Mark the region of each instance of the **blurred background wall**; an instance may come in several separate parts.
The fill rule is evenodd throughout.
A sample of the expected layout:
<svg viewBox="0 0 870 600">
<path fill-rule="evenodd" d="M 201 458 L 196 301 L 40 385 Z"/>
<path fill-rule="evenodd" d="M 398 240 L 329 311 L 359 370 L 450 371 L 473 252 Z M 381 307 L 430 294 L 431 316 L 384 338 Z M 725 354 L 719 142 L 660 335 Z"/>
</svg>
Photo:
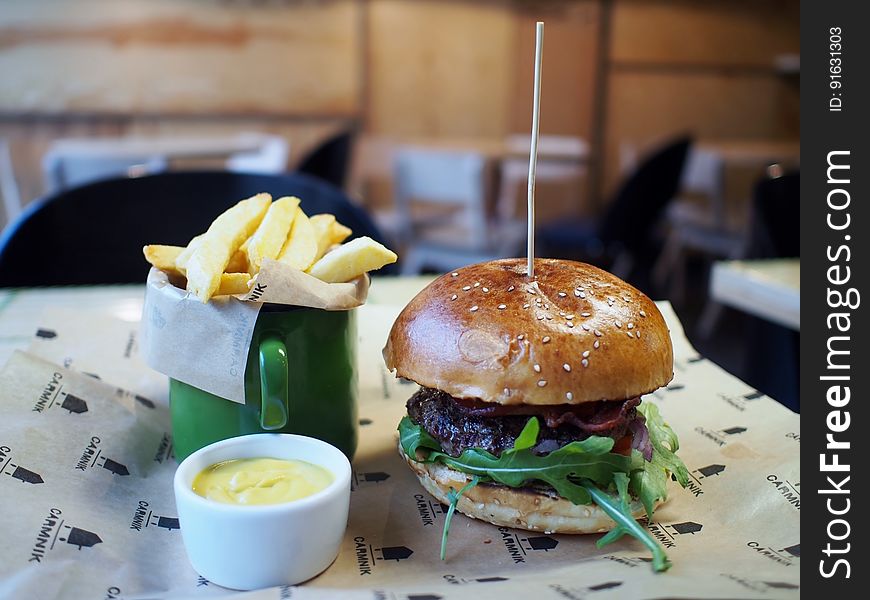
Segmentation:
<svg viewBox="0 0 870 600">
<path fill-rule="evenodd" d="M 799 85 L 791 59 L 798 54 L 798 4 L 797 0 L 710 1 L 676 0 L 485 0 L 480 2 L 373 0 L 5 0 L 0 15 L 0 135 L 23 202 L 43 194 L 40 158 L 52 140 L 64 137 L 221 134 L 252 130 L 280 134 L 291 142 L 290 165 L 332 132 L 352 124 L 360 133 L 350 188 L 364 204 L 376 207 L 391 202 L 389 150 L 392 143 L 427 140 L 474 148 L 529 129 L 535 20 L 546 21 L 541 133 L 581 137 L 591 145 L 587 173 L 582 179 L 539 187 L 539 219 L 598 211 L 619 178 L 625 155 L 675 133 L 690 131 L 701 141 L 731 140 L 797 141 L 799 134 Z M 734 172 L 732 178 L 757 176 Z"/>
</svg>

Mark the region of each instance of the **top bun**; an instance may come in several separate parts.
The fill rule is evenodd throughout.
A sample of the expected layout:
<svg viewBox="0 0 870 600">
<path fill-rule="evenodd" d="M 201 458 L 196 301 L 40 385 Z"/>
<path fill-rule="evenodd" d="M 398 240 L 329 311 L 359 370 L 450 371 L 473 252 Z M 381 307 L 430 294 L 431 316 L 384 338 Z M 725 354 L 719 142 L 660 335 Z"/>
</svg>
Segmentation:
<svg viewBox="0 0 870 600">
<path fill-rule="evenodd" d="M 526 278 L 526 259 L 505 259 L 472 265 L 440 277 L 419 293 L 404 309 L 394 323 L 383 354 L 387 367 L 400 376 L 426 387 L 442 390 L 454 397 L 503 404 L 557 405 L 606 400 L 623 400 L 648 393 L 668 383 L 673 377 L 673 350 L 667 326 L 658 308 L 647 296 L 610 273 L 584 263 L 550 259 L 535 259 L 535 279 Z"/>
</svg>

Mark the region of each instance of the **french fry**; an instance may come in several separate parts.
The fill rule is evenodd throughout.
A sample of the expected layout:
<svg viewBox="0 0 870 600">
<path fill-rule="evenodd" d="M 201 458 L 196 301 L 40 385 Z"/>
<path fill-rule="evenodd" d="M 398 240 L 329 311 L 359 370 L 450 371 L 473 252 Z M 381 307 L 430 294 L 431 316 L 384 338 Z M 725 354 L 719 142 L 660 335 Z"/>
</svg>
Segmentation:
<svg viewBox="0 0 870 600">
<path fill-rule="evenodd" d="M 238 272 L 234 273 L 222 273 L 219 285 L 215 295 L 229 295 L 244 294 L 250 290 L 248 283 L 252 278 L 251 274 L 244 272 Z"/>
<path fill-rule="evenodd" d="M 309 219 L 301 209 L 297 209 L 297 214 L 293 221 L 289 236 L 277 260 L 300 270 L 304 271 L 311 266 L 317 253 L 317 243 L 315 231 Z"/>
<path fill-rule="evenodd" d="M 235 252 L 231 257 L 225 270 L 226 273 L 246 273 L 248 269 L 247 255 L 240 249 Z"/>
<path fill-rule="evenodd" d="M 185 273 L 186 271 L 187 264 L 194 252 L 201 242 L 204 234 L 193 237 L 188 244 L 176 258 L 175 264 L 177 268 L 181 273 Z"/>
<path fill-rule="evenodd" d="M 351 229 L 336 221 L 332 224 L 331 231 L 331 239 L 332 241 L 331 245 L 336 244 L 341 244 L 348 237 L 353 233 Z"/>
<path fill-rule="evenodd" d="M 309 269 L 308 273 L 328 283 L 337 283 L 349 281 L 366 272 L 379 269 L 388 264 L 396 262 L 397 255 L 379 243 L 368 237 L 360 237 L 340 246 L 325 255 Z"/>
<path fill-rule="evenodd" d="M 336 221 L 335 216 L 331 214 L 319 214 L 310 217 L 311 225 L 314 230 L 317 246 L 317 251 L 312 262 L 315 262 L 325 254 L 332 244 L 332 228 Z"/>
<path fill-rule="evenodd" d="M 143 247 L 143 253 L 147 261 L 153 266 L 165 272 L 175 274 L 181 274 L 176 265 L 177 257 L 186 249 L 178 246 L 156 245 L 147 245 Z"/>
<path fill-rule="evenodd" d="M 187 289 L 199 298 L 202 302 L 206 302 L 217 290 L 221 281 L 221 277 L 233 254 L 249 236 L 253 234 L 265 215 L 271 202 L 271 197 L 267 194 L 259 194 L 253 197 L 240 202 L 217 217 L 203 236 L 186 265 L 186 273 L 188 282 Z"/>
<path fill-rule="evenodd" d="M 299 211 L 298 207 L 301 200 L 295 197 L 282 197 L 271 204 L 265 216 L 257 229 L 247 242 L 244 250 L 247 260 L 247 264 L 251 273 L 258 273 L 264 258 L 275 259 L 281 251 L 288 237 L 292 225 Z"/>
</svg>

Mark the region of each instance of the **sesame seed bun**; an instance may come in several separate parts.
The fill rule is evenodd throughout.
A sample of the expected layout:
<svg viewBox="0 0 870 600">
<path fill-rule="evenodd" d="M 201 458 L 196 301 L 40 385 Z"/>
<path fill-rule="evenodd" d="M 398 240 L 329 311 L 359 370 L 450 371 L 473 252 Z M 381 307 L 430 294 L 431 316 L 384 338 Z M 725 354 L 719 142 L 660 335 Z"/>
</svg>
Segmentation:
<svg viewBox="0 0 870 600">
<path fill-rule="evenodd" d="M 658 308 L 646 295 L 610 273 L 584 263 L 550 259 L 535 260 L 535 280 L 527 279 L 525 259 L 505 259 L 472 265 L 441 276 L 419 293 L 403 310 L 394 323 L 383 353 L 387 367 L 400 376 L 426 387 L 442 390 L 454 397 L 503 404 L 557 405 L 634 398 L 666 385 L 673 378 L 673 350 L 667 326 Z"/>
<path fill-rule="evenodd" d="M 511 488 L 499 485 L 479 484 L 464 493 L 457 504 L 457 510 L 466 515 L 495 525 L 549 533 L 580 534 L 605 532 L 614 528 L 615 522 L 596 504 L 578 505 L 556 495 L 530 488 Z M 438 463 L 423 463 L 410 459 L 399 447 L 399 452 L 417 476 L 424 489 L 442 503 L 449 504 L 448 492 L 452 489 L 457 491 L 471 480 L 471 476 Z M 633 500 L 630 507 L 633 517 L 638 518 L 644 515 L 645 511 L 639 500 Z"/>
</svg>

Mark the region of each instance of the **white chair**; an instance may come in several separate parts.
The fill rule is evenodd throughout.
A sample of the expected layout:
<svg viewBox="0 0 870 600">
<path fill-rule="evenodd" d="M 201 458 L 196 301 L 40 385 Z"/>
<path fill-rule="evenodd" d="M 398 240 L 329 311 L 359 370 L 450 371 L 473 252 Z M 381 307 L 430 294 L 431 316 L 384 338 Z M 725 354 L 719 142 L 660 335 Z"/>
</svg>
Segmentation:
<svg viewBox="0 0 870 600">
<path fill-rule="evenodd" d="M 446 271 L 471 263 L 514 255 L 525 238 L 525 223 L 489 217 L 486 205 L 488 170 L 487 160 L 478 153 L 405 148 L 397 152 L 394 161 L 393 180 L 399 240 L 403 248 L 402 274 L 417 274 L 427 268 Z"/>
<path fill-rule="evenodd" d="M 538 158 L 536 168 L 536 183 L 552 183 L 576 181 L 585 176 L 589 150 L 587 142 L 581 138 L 570 136 L 540 135 L 538 142 Z M 498 207 L 498 216 L 503 219 L 511 219 L 515 217 L 516 208 L 519 204 L 516 195 L 522 184 L 524 190 L 528 177 L 530 142 L 530 135 L 515 134 L 507 137 L 505 143 L 508 154 L 501 162 Z"/>
<path fill-rule="evenodd" d="M 264 173 L 280 173 L 286 171 L 290 144 L 280 136 L 252 133 L 227 137 L 140 137 L 61 139 L 54 141 L 43 157 L 43 174 L 47 192 L 53 193 L 100 179 L 119 176 L 137 176 L 168 170 L 173 160 L 221 159 L 228 170 L 239 172 Z"/>
</svg>

